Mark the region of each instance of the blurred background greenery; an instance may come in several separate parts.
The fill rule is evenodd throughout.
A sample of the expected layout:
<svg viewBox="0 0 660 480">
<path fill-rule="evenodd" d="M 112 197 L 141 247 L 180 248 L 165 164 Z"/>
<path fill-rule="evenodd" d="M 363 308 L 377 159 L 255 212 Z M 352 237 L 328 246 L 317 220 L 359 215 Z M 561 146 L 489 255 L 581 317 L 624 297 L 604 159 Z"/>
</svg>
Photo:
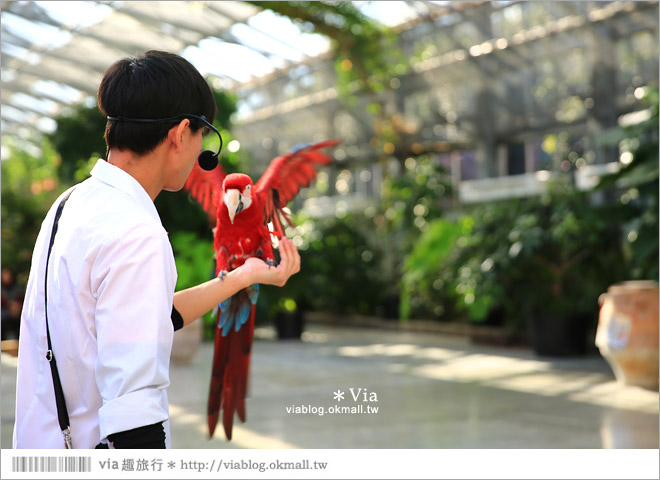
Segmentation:
<svg viewBox="0 0 660 480">
<path fill-rule="evenodd" d="M 257 178 L 271 158 L 299 142 L 340 136 L 345 142 L 335 153 L 336 164 L 322 171 L 314 188 L 306 189 L 292 205 L 296 226 L 287 232 L 300 249 L 303 268 L 283 289 L 264 287 L 259 307 L 263 322 L 272 322 L 282 312 L 325 312 L 347 320 L 368 316 L 404 323 L 423 319 L 445 324 L 479 325 L 501 329 L 507 343 L 530 342 L 530 320 L 546 316 L 580 318 L 586 332 L 595 332 L 599 297 L 612 283 L 633 279 L 658 280 L 658 155 L 657 6 L 650 26 L 628 33 L 615 33 L 615 21 L 638 22 L 636 7 L 596 20 L 611 2 L 465 2 L 472 5 L 453 8 L 408 25 L 387 26 L 366 15 L 360 7 L 371 2 L 246 2 L 285 17 L 305 32 L 322 34 L 331 40 L 331 54 L 263 82 L 226 89 L 214 89 L 220 113 L 215 121 L 225 140 L 221 161 L 227 172 L 243 171 Z M 106 122 L 95 106 L 80 104 L 58 115 L 54 132 L 38 138 L 38 149 L 25 149 L 19 137 L 2 134 L 2 267 L 11 268 L 25 285 L 33 245 L 43 216 L 59 193 L 87 176 L 96 159 L 104 155 L 103 133 Z M 178 290 L 209 279 L 212 271 L 212 235 L 206 214 L 183 192 L 163 192 L 155 203 L 170 236 L 179 271 Z M 280 111 L 250 122 L 268 107 L 269 94 L 279 102 L 307 96 L 334 87 L 336 105 L 318 104 L 313 114 L 325 125 L 320 136 L 303 127 L 310 117 Z M 493 180 L 521 177 L 546 180 L 530 192 L 470 198 L 468 187 L 483 194 Z M 513 46 L 543 37 L 540 49 L 556 48 L 560 56 L 530 60 L 530 52 Z M 554 35 L 563 18 L 587 18 L 579 33 Z M 615 164 L 586 186 L 579 180 L 589 167 Z M 600 40 L 616 50 L 615 60 L 605 58 Z M 621 122 L 623 116 L 642 111 L 633 121 Z M 206 320 L 209 337 L 213 321 L 210 314 Z M 524 58 L 535 64 L 532 76 Z M 241 148 L 226 148 L 234 139 Z M 206 148 L 216 148 L 211 137 Z"/>
</svg>

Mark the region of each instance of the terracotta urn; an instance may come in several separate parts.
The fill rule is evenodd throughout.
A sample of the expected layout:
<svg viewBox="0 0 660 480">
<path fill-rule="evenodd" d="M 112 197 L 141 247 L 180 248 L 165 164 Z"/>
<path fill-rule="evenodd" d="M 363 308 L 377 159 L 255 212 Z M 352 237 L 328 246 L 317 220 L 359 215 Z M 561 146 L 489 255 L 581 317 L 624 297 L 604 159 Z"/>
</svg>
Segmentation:
<svg viewBox="0 0 660 480">
<path fill-rule="evenodd" d="M 631 281 L 612 285 L 599 299 L 601 306 L 595 343 L 601 354 L 609 363 L 617 380 L 622 384 L 639 386 L 657 390 L 659 381 L 658 354 L 659 292 L 657 283 L 648 281 Z"/>
</svg>

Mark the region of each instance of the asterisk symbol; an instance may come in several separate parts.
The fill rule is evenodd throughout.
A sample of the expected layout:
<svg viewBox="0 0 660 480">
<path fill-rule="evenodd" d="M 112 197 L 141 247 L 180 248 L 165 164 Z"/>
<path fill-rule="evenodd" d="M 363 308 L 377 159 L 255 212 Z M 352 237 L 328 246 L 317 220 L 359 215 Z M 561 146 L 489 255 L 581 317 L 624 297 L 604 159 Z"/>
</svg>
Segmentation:
<svg viewBox="0 0 660 480">
<path fill-rule="evenodd" d="M 336 391 L 338 392 L 334 392 L 334 400 L 340 401 L 344 399 L 344 392 L 340 390 Z"/>
<path fill-rule="evenodd" d="M 169 463 L 168 461 L 168 468 L 173 469 L 174 469 L 176 464 L 175 463 L 174 461 L 170 461 Z"/>
</svg>

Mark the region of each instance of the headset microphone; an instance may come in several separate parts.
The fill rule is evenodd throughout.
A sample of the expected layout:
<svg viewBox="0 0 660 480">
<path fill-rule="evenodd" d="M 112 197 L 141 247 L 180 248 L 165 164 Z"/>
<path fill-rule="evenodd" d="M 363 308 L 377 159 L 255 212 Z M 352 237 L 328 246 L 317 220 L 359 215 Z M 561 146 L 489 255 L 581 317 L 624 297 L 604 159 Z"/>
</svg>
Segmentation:
<svg viewBox="0 0 660 480">
<path fill-rule="evenodd" d="M 200 167 L 204 170 L 210 171 L 214 169 L 218 164 L 218 155 L 209 150 L 205 150 L 199 154 L 197 161 Z"/>
<path fill-rule="evenodd" d="M 219 138 L 220 144 L 217 152 L 215 153 L 209 150 L 202 151 L 197 158 L 199 166 L 204 170 L 210 171 L 217 167 L 218 163 L 218 158 L 223 146 L 223 141 L 220 133 L 211 123 L 207 121 L 205 116 L 200 116 L 192 114 L 181 114 L 174 117 L 159 119 L 140 119 L 124 117 L 116 117 L 108 116 L 107 119 L 113 121 L 123 121 L 143 123 L 171 122 L 183 118 L 191 117 L 200 120 L 205 123 L 207 128 L 215 132 Z"/>
<path fill-rule="evenodd" d="M 209 122 L 208 122 L 204 116 L 193 116 L 198 118 L 204 122 L 210 130 L 214 131 L 218 135 L 219 141 L 219 147 L 217 152 L 215 153 L 209 150 L 202 151 L 199 155 L 197 159 L 199 165 L 203 170 L 210 171 L 216 168 L 219 162 L 218 157 L 222 149 L 223 145 L 223 141 L 220 132 Z"/>
</svg>

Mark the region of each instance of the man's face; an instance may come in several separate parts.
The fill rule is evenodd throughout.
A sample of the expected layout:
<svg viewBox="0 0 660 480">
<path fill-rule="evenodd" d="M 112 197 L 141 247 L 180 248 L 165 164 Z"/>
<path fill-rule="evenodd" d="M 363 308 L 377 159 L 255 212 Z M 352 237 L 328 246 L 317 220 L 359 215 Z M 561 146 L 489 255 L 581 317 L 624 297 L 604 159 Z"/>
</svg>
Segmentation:
<svg viewBox="0 0 660 480">
<path fill-rule="evenodd" d="M 187 145 L 185 145 L 185 155 L 187 160 L 186 165 L 185 174 L 182 185 L 190 174 L 198 157 L 202 150 L 203 144 L 203 128 L 198 129 L 197 131 L 193 131 L 189 126 L 187 130 L 189 134 Z"/>
<path fill-rule="evenodd" d="M 195 131 L 191 129 L 189 124 L 182 132 L 181 150 L 174 158 L 170 167 L 169 182 L 165 185 L 165 190 L 172 191 L 177 191 L 181 189 L 190 174 L 199 155 L 202 150 L 203 138 L 203 127 Z"/>
</svg>

